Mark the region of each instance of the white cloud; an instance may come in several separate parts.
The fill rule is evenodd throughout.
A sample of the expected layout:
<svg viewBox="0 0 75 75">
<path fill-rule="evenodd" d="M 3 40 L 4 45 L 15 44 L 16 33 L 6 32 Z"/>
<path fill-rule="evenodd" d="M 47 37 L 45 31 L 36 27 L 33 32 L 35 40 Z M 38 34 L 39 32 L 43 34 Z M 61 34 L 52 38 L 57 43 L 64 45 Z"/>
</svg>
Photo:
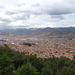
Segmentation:
<svg viewBox="0 0 75 75">
<path fill-rule="evenodd" d="M 12 26 L 13 27 L 23 26 L 28 27 L 34 27 L 32 28 L 36 27 L 39 28 L 43 27 L 41 28 L 48 27 L 63 27 L 74 26 L 75 24 L 75 9 L 74 11 L 75 5 L 75 0 L 6 0 L 6 1 L 4 0 L 0 0 L 0 29 L 1 27 L 3 28 Z"/>
<path fill-rule="evenodd" d="M 71 25 L 71 27 L 75 27 L 75 25 Z"/>
<path fill-rule="evenodd" d="M 0 21 L 0 24 L 4 23 L 2 22 L 4 21 Z"/>
<path fill-rule="evenodd" d="M 11 22 L 10 25 L 13 26 L 19 26 L 24 25 L 22 20 L 19 20 L 15 22 Z"/>
</svg>

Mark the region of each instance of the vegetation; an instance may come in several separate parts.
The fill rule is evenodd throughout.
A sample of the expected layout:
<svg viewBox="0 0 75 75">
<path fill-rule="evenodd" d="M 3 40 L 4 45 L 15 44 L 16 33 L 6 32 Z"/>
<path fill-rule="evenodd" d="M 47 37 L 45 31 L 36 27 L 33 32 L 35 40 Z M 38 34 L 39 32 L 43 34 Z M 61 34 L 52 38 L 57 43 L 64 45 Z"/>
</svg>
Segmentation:
<svg viewBox="0 0 75 75">
<path fill-rule="evenodd" d="M 38 71 L 37 73 L 35 66 L 34 68 L 31 63 L 27 63 L 27 64 L 22 66 L 17 69 L 16 74 L 17 75 L 38 75 Z"/>
<path fill-rule="evenodd" d="M 23 43 L 23 45 L 31 46 L 35 44 L 33 43 Z"/>
<path fill-rule="evenodd" d="M 74 60 L 71 61 L 71 60 L 65 57 L 56 58 L 56 57 L 46 59 L 42 58 L 44 59 L 40 58 L 37 58 L 36 55 L 25 55 L 25 53 L 21 53 L 16 51 L 11 50 L 9 47 L 5 46 L 6 47 L 0 47 L 0 75 L 75 75 L 75 58 L 74 56 Z"/>
</svg>

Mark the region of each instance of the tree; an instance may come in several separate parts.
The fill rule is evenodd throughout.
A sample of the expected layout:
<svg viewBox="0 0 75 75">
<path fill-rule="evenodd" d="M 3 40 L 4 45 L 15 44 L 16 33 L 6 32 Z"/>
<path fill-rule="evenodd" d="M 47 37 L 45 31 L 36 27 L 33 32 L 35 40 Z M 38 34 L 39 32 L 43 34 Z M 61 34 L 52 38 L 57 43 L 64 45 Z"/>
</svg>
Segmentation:
<svg viewBox="0 0 75 75">
<path fill-rule="evenodd" d="M 72 69 L 67 67 L 64 67 L 61 71 L 59 75 L 75 75 L 75 70 Z"/>
<path fill-rule="evenodd" d="M 41 75 L 53 75 L 53 70 L 52 69 L 48 67 L 44 67 L 42 70 Z"/>
<path fill-rule="evenodd" d="M 73 62 L 75 66 L 75 54 L 73 57 Z"/>
<path fill-rule="evenodd" d="M 15 74 L 16 75 L 38 75 L 38 72 L 37 72 L 35 67 L 32 66 L 32 64 L 28 63 L 27 64 L 22 66 L 18 68 Z"/>
<path fill-rule="evenodd" d="M 13 63 L 12 65 L 12 60 L 5 54 L 1 55 L 0 56 L 0 69 L 1 75 L 10 75 L 8 70 L 10 70 L 10 71 L 11 75 L 14 68 Z M 10 66 L 12 67 L 9 67 Z M 12 69 L 10 69 L 10 68 L 11 68 Z"/>
</svg>

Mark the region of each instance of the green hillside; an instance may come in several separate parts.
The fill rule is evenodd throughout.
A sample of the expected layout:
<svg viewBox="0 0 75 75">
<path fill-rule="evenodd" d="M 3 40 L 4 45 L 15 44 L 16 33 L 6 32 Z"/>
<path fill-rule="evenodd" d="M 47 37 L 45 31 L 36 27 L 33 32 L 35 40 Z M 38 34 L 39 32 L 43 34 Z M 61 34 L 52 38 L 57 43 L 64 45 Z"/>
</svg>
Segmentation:
<svg viewBox="0 0 75 75">
<path fill-rule="evenodd" d="M 40 58 L 37 58 L 36 55 L 25 55 L 25 53 L 22 53 L 15 51 L 12 50 L 6 46 L 4 47 L 0 47 L 0 75 L 75 75 L 75 57 L 74 60 L 71 60 L 65 57 L 63 57 L 57 58 L 53 56 L 52 58 L 47 58 L 49 59 L 43 58 L 44 59 Z"/>
</svg>

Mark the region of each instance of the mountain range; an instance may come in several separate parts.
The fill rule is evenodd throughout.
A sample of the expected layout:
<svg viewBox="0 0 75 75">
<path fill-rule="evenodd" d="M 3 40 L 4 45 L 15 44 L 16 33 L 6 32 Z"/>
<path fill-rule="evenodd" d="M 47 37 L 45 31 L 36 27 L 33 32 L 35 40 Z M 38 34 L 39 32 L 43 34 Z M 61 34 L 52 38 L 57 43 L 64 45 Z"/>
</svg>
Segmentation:
<svg viewBox="0 0 75 75">
<path fill-rule="evenodd" d="M 0 30 L 0 35 L 39 35 L 52 36 L 75 36 L 75 27 L 71 27 L 61 28 L 52 28 L 48 27 L 46 28 L 37 28 L 23 29 L 12 29 Z"/>
</svg>

